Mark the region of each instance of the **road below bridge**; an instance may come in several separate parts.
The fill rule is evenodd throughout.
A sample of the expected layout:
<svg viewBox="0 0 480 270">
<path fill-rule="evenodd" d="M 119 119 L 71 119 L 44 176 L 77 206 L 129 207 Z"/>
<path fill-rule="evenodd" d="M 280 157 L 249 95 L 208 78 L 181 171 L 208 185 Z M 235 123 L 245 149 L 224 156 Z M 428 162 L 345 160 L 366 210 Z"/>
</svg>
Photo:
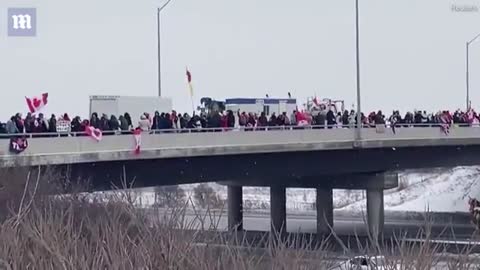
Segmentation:
<svg viewBox="0 0 480 270">
<path fill-rule="evenodd" d="M 408 237 L 416 237 L 420 230 L 430 226 L 433 236 L 444 238 L 470 239 L 474 233 L 474 227 L 470 224 L 465 224 L 441 222 L 431 222 L 426 227 L 426 221 L 417 219 L 413 220 L 401 219 L 397 217 L 393 217 L 386 215 L 385 220 L 384 234 L 389 236 L 402 233 L 406 233 Z M 187 211 L 184 215 L 185 223 L 200 229 L 210 229 L 214 228 L 222 231 L 226 231 L 228 225 L 227 214 L 220 211 L 201 211 L 195 212 L 191 211 Z M 365 224 L 365 219 L 357 215 L 348 216 L 344 215 L 334 217 L 334 229 L 337 234 L 343 236 L 352 235 L 367 236 L 367 227 Z M 317 220 L 315 215 L 305 214 L 289 214 L 287 217 L 287 232 L 292 233 L 310 233 L 315 234 L 317 229 L 316 224 Z M 243 214 L 243 222 L 244 230 L 249 231 L 265 232 L 270 231 L 270 212 L 258 213 L 251 213 L 247 212 Z M 163 209 L 149 209 L 151 218 L 157 216 L 157 211 L 160 216 L 167 216 L 167 211 Z"/>
</svg>

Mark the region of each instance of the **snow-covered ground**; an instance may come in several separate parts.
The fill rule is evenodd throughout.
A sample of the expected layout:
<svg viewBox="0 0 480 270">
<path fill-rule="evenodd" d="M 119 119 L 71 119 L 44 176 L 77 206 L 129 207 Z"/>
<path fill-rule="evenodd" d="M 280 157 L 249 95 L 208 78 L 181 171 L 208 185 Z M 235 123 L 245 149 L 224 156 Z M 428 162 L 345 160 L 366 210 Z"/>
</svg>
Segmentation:
<svg viewBox="0 0 480 270">
<path fill-rule="evenodd" d="M 385 195 L 385 204 L 386 210 L 397 211 L 413 211 L 422 212 L 428 210 L 435 212 L 466 212 L 468 209 L 467 204 L 469 197 L 479 198 L 480 194 L 480 167 L 457 167 L 459 168 L 450 169 L 433 173 L 409 173 L 401 175 L 400 181 L 403 188 L 398 189 Z M 348 205 L 343 209 L 348 210 L 359 210 L 365 208 L 365 200 L 361 200 Z"/>
<path fill-rule="evenodd" d="M 468 210 L 467 204 L 469 196 L 480 198 L 480 167 L 458 167 L 451 169 L 438 169 L 429 171 L 401 173 L 399 180 L 400 184 L 398 188 L 385 191 L 385 210 L 390 211 L 404 211 L 423 212 L 427 210 L 435 212 L 464 212 Z M 359 212 L 364 210 L 366 206 L 366 195 L 364 191 L 344 190 L 334 190 L 334 209 Z M 306 189 L 292 188 L 287 190 L 287 210 L 291 212 L 296 211 L 305 211 L 314 210 L 316 194 L 314 189 Z M 244 205 L 245 209 L 268 210 L 270 206 L 269 187 L 244 187 L 243 191 Z M 137 203 L 146 206 L 153 204 L 155 200 L 155 194 L 152 189 L 146 189 L 137 193 Z M 209 186 L 213 188 L 219 198 L 225 200 L 227 196 L 227 187 L 210 182 Z M 193 191 L 196 185 L 182 185 L 181 187 L 185 192 L 187 198 L 193 198 Z"/>
</svg>

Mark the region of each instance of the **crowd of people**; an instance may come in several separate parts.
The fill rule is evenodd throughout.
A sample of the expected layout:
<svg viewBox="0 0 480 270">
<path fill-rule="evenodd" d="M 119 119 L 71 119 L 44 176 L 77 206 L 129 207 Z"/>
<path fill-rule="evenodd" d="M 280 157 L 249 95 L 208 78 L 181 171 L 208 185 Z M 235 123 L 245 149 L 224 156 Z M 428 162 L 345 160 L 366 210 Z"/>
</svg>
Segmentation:
<svg viewBox="0 0 480 270">
<path fill-rule="evenodd" d="M 223 112 L 213 112 L 190 115 L 186 113 L 180 115 L 174 111 L 166 113 L 156 112 L 152 115 L 144 113 L 136 124 L 128 113 L 118 116 L 93 113 L 89 119 L 81 119 L 78 115 L 72 119 L 66 113 L 60 116 L 52 115 L 48 119 L 41 113 L 35 115 L 28 113 L 24 118 L 20 112 L 11 117 L 9 121 L 0 125 L 0 133 L 14 134 L 23 133 L 55 133 L 84 132 L 89 125 L 105 133 L 112 132 L 127 132 L 139 127 L 142 131 L 157 130 L 197 129 L 206 128 L 259 128 L 289 126 L 311 126 L 315 128 L 342 128 L 355 127 L 357 123 L 357 114 L 354 110 L 335 113 L 332 109 L 321 108 L 314 114 L 302 111 L 295 111 L 289 115 L 285 112 L 278 115 L 274 113 L 268 116 L 264 113 L 234 112 L 230 110 Z M 471 108 L 466 112 L 458 110 L 453 113 L 446 111 L 441 111 L 434 114 L 421 111 L 409 112 L 402 116 L 399 111 L 395 111 L 387 118 L 382 111 L 372 112 L 367 115 L 361 114 L 362 127 L 374 127 L 378 125 L 384 125 L 402 127 L 453 124 L 472 126 L 480 123 L 479 115 Z"/>
</svg>

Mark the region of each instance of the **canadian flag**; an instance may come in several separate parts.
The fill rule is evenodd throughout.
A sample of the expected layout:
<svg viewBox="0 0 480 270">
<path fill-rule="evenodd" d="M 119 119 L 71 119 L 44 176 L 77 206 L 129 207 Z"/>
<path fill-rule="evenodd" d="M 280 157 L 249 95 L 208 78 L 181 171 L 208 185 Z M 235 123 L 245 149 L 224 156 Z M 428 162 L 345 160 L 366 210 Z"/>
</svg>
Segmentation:
<svg viewBox="0 0 480 270">
<path fill-rule="evenodd" d="M 102 131 L 93 127 L 94 126 L 87 126 L 85 131 L 87 134 L 88 135 L 97 141 L 101 141 L 102 139 Z"/>
<path fill-rule="evenodd" d="M 139 128 L 138 128 L 134 130 L 133 133 L 135 140 L 135 147 L 134 152 L 136 155 L 140 154 L 141 140 L 141 136 L 142 130 Z"/>
<path fill-rule="evenodd" d="M 30 112 L 33 113 L 40 111 L 41 109 L 47 105 L 48 101 L 48 93 L 44 93 L 40 96 L 42 97 L 35 97 L 31 98 L 25 97 L 26 99 L 27 105 L 29 109 Z"/>
</svg>

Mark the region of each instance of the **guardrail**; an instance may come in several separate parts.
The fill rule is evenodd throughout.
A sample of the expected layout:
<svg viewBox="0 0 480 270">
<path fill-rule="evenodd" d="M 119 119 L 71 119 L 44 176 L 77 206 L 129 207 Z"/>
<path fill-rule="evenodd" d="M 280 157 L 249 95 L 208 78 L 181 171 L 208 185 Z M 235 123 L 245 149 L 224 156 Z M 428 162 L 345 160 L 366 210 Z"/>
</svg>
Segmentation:
<svg viewBox="0 0 480 270">
<path fill-rule="evenodd" d="M 353 129 L 357 128 L 356 125 L 350 126 L 326 125 L 309 125 L 307 126 L 277 126 L 255 127 L 216 128 L 201 128 L 179 129 L 160 129 L 145 131 L 143 132 L 150 134 L 186 133 L 220 132 L 228 132 L 237 131 L 254 132 L 277 131 L 308 130 L 317 129 L 315 130 L 330 129 Z M 44 137 L 76 137 L 89 136 L 86 132 L 47 132 L 43 133 L 26 133 L 4 134 L 0 134 L 0 139 L 5 139 L 13 137 L 39 138 Z M 398 124 L 392 127 L 392 126 L 386 123 L 383 127 L 386 129 L 423 128 L 428 127 L 442 127 L 442 123 L 427 123 L 425 124 Z M 106 136 L 113 135 L 131 135 L 133 134 L 132 130 L 120 130 L 116 131 L 102 131 L 102 135 Z M 478 128 L 480 125 L 460 124 L 452 124 L 456 127 L 469 128 Z M 376 128 L 383 125 L 363 125 L 361 129 L 369 129 Z"/>
</svg>

